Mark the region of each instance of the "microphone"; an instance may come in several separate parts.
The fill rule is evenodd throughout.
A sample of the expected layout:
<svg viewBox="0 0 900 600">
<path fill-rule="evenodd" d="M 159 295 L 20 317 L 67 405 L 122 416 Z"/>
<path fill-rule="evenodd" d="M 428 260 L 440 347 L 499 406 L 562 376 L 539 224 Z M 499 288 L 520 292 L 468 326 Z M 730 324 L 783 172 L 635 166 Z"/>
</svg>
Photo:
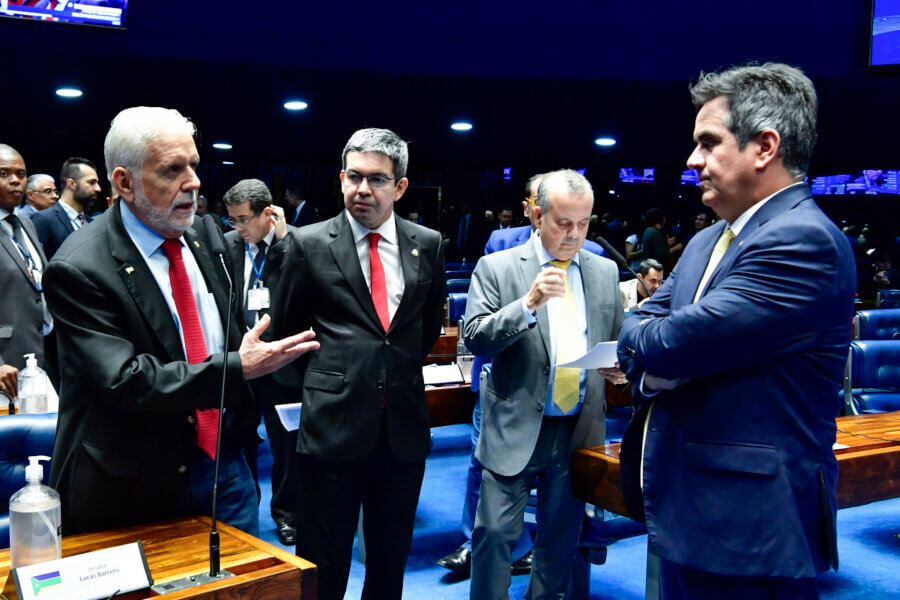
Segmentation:
<svg viewBox="0 0 900 600">
<path fill-rule="evenodd" d="M 600 245 L 609 254 L 612 259 L 620 265 L 625 267 L 637 280 L 639 284 L 649 298 L 651 294 L 642 280 L 638 275 L 631 267 L 625 257 L 619 252 L 601 236 L 597 236 L 594 241 Z"/>
<path fill-rule="evenodd" d="M 217 491 L 220 460 L 224 411 L 224 402 L 227 368 L 227 359 L 223 363 L 220 393 L 219 418 L 218 426 L 216 455 L 213 484 L 211 517 L 212 525 L 210 533 L 210 565 L 209 578 L 215 578 L 232 575 L 220 571 L 220 551 L 219 534 L 217 528 Z M 203 220 L 211 252 L 218 256 L 221 264 L 229 283 L 227 312 L 224 345 L 224 353 L 228 352 L 233 301 L 233 281 L 225 262 L 225 247 L 222 235 L 211 216 L 205 215 Z"/>
</svg>

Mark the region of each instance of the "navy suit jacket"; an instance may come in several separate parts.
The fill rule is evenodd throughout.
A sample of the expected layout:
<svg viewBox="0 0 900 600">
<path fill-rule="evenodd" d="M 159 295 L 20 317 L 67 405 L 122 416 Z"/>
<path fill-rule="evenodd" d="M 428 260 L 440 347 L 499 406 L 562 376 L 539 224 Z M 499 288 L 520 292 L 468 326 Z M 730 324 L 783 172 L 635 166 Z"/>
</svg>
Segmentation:
<svg viewBox="0 0 900 600">
<path fill-rule="evenodd" d="M 841 404 L 838 395 L 850 340 L 856 277 L 852 251 L 842 233 L 816 206 L 805 184 L 781 190 L 753 215 L 727 250 L 698 303 L 692 301 L 715 243 L 725 227 L 724 221 L 698 233 L 663 286 L 640 310 L 630 313 L 619 334 L 619 362 L 631 381 L 638 382 L 645 371 L 666 378 L 690 378 L 689 382 L 651 398 L 643 454 L 643 504 L 651 543 L 664 559 L 717 574 L 752 576 L 811 577 L 837 564 L 835 532 L 837 464 L 832 448 Z M 640 443 L 630 453 L 627 438 L 640 442 L 643 423 L 632 421 L 622 447 L 622 479 L 639 481 Z"/>
<path fill-rule="evenodd" d="M 503 229 L 498 229 L 492 232 L 484 248 L 484 254 L 486 255 L 510 248 L 519 246 L 523 244 L 529 239 L 532 230 L 530 225 L 526 225 L 518 227 Z M 583 249 L 599 256 L 609 258 L 608 254 L 603 248 L 593 241 L 585 240 Z"/>
<path fill-rule="evenodd" d="M 31 218 L 37 230 L 40 241 L 48 258 L 52 258 L 67 237 L 75 231 L 71 221 L 61 202 L 57 202 L 50 208 L 33 214 Z M 92 217 L 86 215 L 87 222 L 93 221 Z"/>
</svg>

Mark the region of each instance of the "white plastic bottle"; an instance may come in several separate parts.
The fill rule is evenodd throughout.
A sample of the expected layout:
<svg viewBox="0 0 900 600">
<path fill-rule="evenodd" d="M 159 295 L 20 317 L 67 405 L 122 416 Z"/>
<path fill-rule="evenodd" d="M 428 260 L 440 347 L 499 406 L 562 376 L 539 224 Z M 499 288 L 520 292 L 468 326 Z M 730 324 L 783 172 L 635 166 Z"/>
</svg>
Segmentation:
<svg viewBox="0 0 900 600">
<path fill-rule="evenodd" d="M 18 393 L 19 413 L 24 414 L 48 413 L 48 395 L 47 391 L 48 379 L 46 372 L 37 365 L 35 354 L 25 354 L 26 366 L 18 375 Z"/>
<path fill-rule="evenodd" d="M 43 467 L 38 461 L 42 460 L 49 461 L 49 456 L 31 456 L 25 471 L 27 485 L 15 493 L 10 499 L 9 512 L 11 566 L 15 568 L 61 558 L 61 519 L 60 496 L 56 491 L 42 483 Z"/>
</svg>

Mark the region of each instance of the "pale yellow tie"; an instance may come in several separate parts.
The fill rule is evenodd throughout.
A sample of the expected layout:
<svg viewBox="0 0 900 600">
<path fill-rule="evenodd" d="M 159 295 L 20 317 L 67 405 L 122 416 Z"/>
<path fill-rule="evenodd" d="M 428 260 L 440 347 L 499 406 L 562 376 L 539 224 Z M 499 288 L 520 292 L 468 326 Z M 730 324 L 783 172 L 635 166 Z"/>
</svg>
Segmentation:
<svg viewBox="0 0 900 600">
<path fill-rule="evenodd" d="M 562 364 L 578 358 L 579 338 L 578 340 L 576 309 L 573 294 L 568 276 L 565 277 L 565 296 L 558 301 L 554 332 L 556 344 L 556 364 Z M 556 367 L 555 372 L 553 395 L 553 401 L 563 413 L 568 413 L 577 405 L 579 397 L 580 369 Z M 563 261 L 551 260 L 552 265 L 567 272 L 571 261 L 567 260 Z"/>
<path fill-rule="evenodd" d="M 702 294 L 708 281 L 732 242 L 736 237 L 730 227 L 726 227 L 717 242 L 713 250 L 697 290 L 693 301 L 697 302 Z"/>
</svg>

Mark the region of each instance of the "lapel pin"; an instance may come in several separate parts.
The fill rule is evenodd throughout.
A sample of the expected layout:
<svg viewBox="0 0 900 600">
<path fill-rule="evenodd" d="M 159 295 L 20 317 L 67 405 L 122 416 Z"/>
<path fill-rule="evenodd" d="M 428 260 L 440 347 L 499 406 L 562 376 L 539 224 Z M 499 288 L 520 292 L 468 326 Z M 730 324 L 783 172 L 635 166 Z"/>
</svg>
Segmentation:
<svg viewBox="0 0 900 600">
<path fill-rule="evenodd" d="M 743 245 L 744 241 L 742 240 L 743 241 L 739 242 L 739 247 L 741 247 Z"/>
<path fill-rule="evenodd" d="M 126 273 L 129 274 L 129 275 L 133 273 L 135 269 L 131 266 L 129 266 L 125 268 Z"/>
<path fill-rule="evenodd" d="M 415 248 L 413 248 L 411 252 L 412 255 L 417 257 L 419 253 L 417 249 Z"/>
<path fill-rule="evenodd" d="M 195 247 L 198 248 L 200 247 L 200 243 L 199 242 L 195 240 L 194 243 Z"/>
</svg>

